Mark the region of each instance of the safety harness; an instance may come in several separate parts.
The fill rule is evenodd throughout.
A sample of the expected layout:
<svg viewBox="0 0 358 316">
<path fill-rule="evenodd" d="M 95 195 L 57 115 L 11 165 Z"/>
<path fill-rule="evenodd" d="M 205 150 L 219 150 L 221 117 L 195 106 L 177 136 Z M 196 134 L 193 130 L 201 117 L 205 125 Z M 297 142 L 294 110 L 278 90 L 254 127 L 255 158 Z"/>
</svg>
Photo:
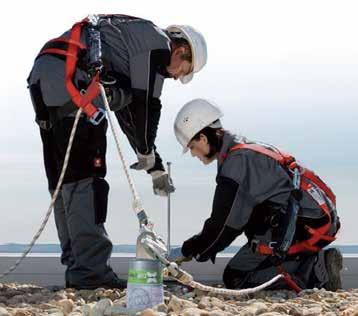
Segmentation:
<svg viewBox="0 0 358 316">
<path fill-rule="evenodd" d="M 335 240 L 336 231 L 332 237 L 328 234 L 332 221 L 329 204 L 335 208 L 336 204 L 336 197 L 328 186 L 312 171 L 299 165 L 293 156 L 284 152 L 267 148 L 262 145 L 256 144 L 237 144 L 229 149 L 229 153 L 244 149 L 248 149 L 270 157 L 275 160 L 288 171 L 291 177 L 299 172 L 300 180 L 298 186 L 299 189 L 308 193 L 318 204 L 327 218 L 328 219 L 327 223 L 318 228 L 313 228 L 306 225 L 305 228 L 311 236 L 306 240 L 294 243 L 288 248 L 287 255 L 294 255 L 306 251 L 317 252 L 322 248 L 316 245 L 321 241 L 331 242 Z M 263 242 L 259 242 L 256 246 L 256 252 L 263 255 L 273 255 L 273 247 Z"/>
<path fill-rule="evenodd" d="M 333 236 L 328 235 L 332 222 L 332 218 L 330 212 L 330 207 L 335 209 L 336 201 L 335 196 L 329 187 L 312 171 L 299 165 L 293 156 L 282 151 L 255 143 L 248 144 L 237 144 L 231 147 L 228 152 L 221 158 L 225 159 L 229 153 L 244 149 L 248 149 L 272 158 L 278 162 L 289 174 L 292 179 L 295 191 L 303 190 L 307 192 L 318 204 L 329 221 L 320 227 L 315 229 L 306 225 L 305 228 L 311 237 L 306 240 L 291 244 L 293 237 L 295 228 L 286 227 L 292 231 L 285 235 L 283 242 L 280 247 L 284 248 L 288 255 L 295 255 L 305 251 L 318 252 L 322 248 L 316 245 L 321 241 L 331 242 L 335 240 L 336 231 Z M 291 276 L 290 274 L 286 272 L 282 264 L 277 266 L 278 272 L 282 275 L 284 280 L 289 287 L 297 293 L 301 292 L 301 289 Z M 270 256 L 274 255 L 274 247 L 272 247 L 272 242 L 268 243 L 257 241 L 254 251 L 262 255 Z M 287 226 L 295 226 L 299 207 L 298 200 L 291 205 L 291 214 L 291 219 Z"/>
<path fill-rule="evenodd" d="M 69 37 L 58 37 L 47 42 L 38 55 L 37 58 L 45 54 L 58 55 L 65 56 L 66 60 L 65 73 L 65 85 L 73 103 L 84 112 L 94 125 L 98 125 L 105 116 L 103 110 L 96 107 L 92 102 L 100 93 L 99 84 L 99 76 L 100 68 L 98 67 L 93 71 L 92 78 L 86 90 L 80 90 L 73 84 L 73 79 L 76 69 L 77 63 L 87 50 L 87 46 L 80 42 L 81 32 L 84 27 L 92 24 L 87 17 L 81 21 L 74 24 L 71 29 Z"/>
</svg>

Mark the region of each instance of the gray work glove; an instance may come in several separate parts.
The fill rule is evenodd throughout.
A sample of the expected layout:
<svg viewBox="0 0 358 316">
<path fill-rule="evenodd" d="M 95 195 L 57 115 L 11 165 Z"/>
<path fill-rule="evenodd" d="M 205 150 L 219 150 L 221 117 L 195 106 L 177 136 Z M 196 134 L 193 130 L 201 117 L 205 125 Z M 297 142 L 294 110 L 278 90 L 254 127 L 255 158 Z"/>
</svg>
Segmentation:
<svg viewBox="0 0 358 316">
<path fill-rule="evenodd" d="M 155 163 L 155 153 L 153 149 L 150 154 L 144 155 L 138 152 L 137 153 L 138 162 L 135 163 L 130 166 L 131 169 L 138 170 L 146 170 L 146 171 L 154 167 Z"/>
<path fill-rule="evenodd" d="M 168 194 L 174 192 L 175 188 L 173 184 L 171 179 L 165 171 L 157 170 L 150 173 L 152 177 L 153 187 L 154 194 L 161 196 L 168 196 Z"/>
</svg>

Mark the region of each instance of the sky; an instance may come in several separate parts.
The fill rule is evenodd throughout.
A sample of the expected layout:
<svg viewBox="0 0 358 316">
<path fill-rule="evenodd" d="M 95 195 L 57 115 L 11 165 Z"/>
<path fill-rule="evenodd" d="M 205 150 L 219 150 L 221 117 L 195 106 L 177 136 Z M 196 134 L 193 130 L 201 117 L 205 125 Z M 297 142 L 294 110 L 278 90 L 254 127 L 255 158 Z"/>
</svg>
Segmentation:
<svg viewBox="0 0 358 316">
<path fill-rule="evenodd" d="M 179 244 L 201 230 L 203 222 L 210 214 L 215 185 L 216 165 L 204 166 L 188 154 L 183 156 L 173 133 L 174 118 L 182 105 L 191 99 L 200 97 L 215 101 L 224 113 L 223 123 L 225 128 L 253 139 L 275 144 L 289 152 L 322 177 L 337 195 L 337 205 L 342 224 L 337 244 L 357 244 L 358 211 L 356 207 L 358 168 L 357 127 L 358 111 L 358 45 L 357 38 L 358 20 L 356 16 L 358 5 L 356 1 L 286 1 L 227 1 L 223 2 L 183 0 L 179 2 L 134 0 L 116 1 L 103 0 L 99 1 L 14 1 L 2 3 L 0 59 L 2 63 L 0 81 L 0 180 L 1 213 L 0 230 L 0 243 L 17 242 L 29 242 L 41 224 L 50 202 L 42 158 L 42 147 L 26 85 L 26 79 L 39 50 L 46 41 L 58 36 L 79 20 L 91 13 L 122 13 L 146 18 L 163 28 L 171 24 L 190 24 L 203 33 L 208 43 L 208 63 L 201 72 L 195 75 L 193 81 L 185 86 L 172 80 L 166 80 L 161 98 L 163 107 L 156 145 L 164 160 L 172 162 L 172 175 L 176 190 L 171 199 L 171 244 Z M 113 136 L 108 132 L 108 181 L 111 186 L 108 215 L 106 227 L 114 244 L 134 244 L 138 233 L 138 224 L 131 207 L 132 198 L 114 144 Z M 153 196 L 150 177 L 143 172 L 131 172 L 146 211 L 154 222 L 156 231 L 166 238 L 167 228 L 167 198 Z M 38 242 L 45 243 L 58 243 L 57 234 L 52 217 Z M 123 135 L 119 132 L 120 142 L 128 162 L 135 162 L 135 157 Z M 241 245 L 246 240 L 240 237 L 233 245 Z"/>
</svg>

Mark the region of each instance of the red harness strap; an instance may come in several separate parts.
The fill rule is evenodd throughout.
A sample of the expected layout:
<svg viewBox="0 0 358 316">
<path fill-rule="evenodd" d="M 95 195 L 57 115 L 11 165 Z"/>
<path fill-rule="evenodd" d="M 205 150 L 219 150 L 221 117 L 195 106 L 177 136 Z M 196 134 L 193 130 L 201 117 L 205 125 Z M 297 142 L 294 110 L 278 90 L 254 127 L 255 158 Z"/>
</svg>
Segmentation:
<svg viewBox="0 0 358 316">
<path fill-rule="evenodd" d="M 41 51 L 38 56 L 45 54 L 56 54 L 66 56 L 65 81 L 67 90 L 70 95 L 72 100 L 75 105 L 83 110 L 89 118 L 92 118 L 93 116 L 98 110 L 95 105 L 92 104 L 93 99 L 97 97 L 100 92 L 99 85 L 99 75 L 98 71 L 92 79 L 84 94 L 81 93 L 73 83 L 73 77 L 76 70 L 76 66 L 78 59 L 79 51 L 87 48 L 80 41 L 81 31 L 82 27 L 88 23 L 87 19 L 83 20 L 74 24 L 71 30 L 69 38 L 61 37 L 50 40 L 48 43 L 56 43 L 58 42 L 67 44 L 67 50 L 56 48 L 46 48 Z"/>
<path fill-rule="evenodd" d="M 336 198 L 334 194 L 331 190 L 318 176 L 314 174 L 311 170 L 305 169 L 304 175 L 304 179 L 305 178 L 309 180 L 322 190 L 328 197 L 335 206 L 336 204 Z"/>
<path fill-rule="evenodd" d="M 283 278 L 284 280 L 291 289 L 297 293 L 301 292 L 302 290 L 292 278 L 284 269 L 282 265 L 281 265 L 277 267 L 279 273 L 283 275 Z"/>
<path fill-rule="evenodd" d="M 305 227 L 311 235 L 310 239 L 293 244 L 288 250 L 288 255 L 296 254 L 307 250 L 316 252 L 322 249 L 314 245 L 321 240 L 330 241 L 334 241 L 336 237 L 327 235 L 331 225 L 332 221 L 329 207 L 321 195 L 323 192 L 331 201 L 335 205 L 336 201 L 335 196 L 333 193 L 323 181 L 310 170 L 301 168 L 298 166 L 293 156 L 283 152 L 275 152 L 260 145 L 256 144 L 237 144 L 230 148 L 229 152 L 236 151 L 242 149 L 249 149 L 259 153 L 263 154 L 272 158 L 288 169 L 292 170 L 297 167 L 302 169 L 300 189 L 309 193 L 313 199 L 317 202 L 328 219 L 328 223 L 316 229 L 314 229 L 308 226 Z M 257 252 L 263 255 L 272 255 L 273 251 L 271 247 L 264 243 L 258 243 L 256 247 Z"/>
</svg>

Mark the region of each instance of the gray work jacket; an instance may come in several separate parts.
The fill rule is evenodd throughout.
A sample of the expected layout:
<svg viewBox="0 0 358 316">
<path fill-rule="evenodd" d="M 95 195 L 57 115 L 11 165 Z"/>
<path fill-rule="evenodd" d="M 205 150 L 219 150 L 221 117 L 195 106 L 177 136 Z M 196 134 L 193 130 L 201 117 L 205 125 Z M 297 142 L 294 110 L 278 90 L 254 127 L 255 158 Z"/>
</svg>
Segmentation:
<svg viewBox="0 0 358 316">
<path fill-rule="evenodd" d="M 151 22 L 147 20 L 119 15 L 103 15 L 99 21 L 99 29 L 101 37 L 102 53 L 105 74 L 109 74 L 117 79 L 117 83 L 115 91 L 115 97 L 110 107 L 115 110 L 121 110 L 130 105 L 131 122 L 124 122 L 117 116 L 122 128 L 126 123 L 130 123 L 130 133 L 135 135 L 134 139 L 129 139 L 134 149 L 144 154 L 148 153 L 153 149 L 160 116 L 161 106 L 160 97 L 164 79 L 168 76 L 166 69 L 170 62 L 171 51 L 170 40 L 166 33 Z M 36 84 L 40 85 L 43 100 L 47 107 L 60 107 L 70 101 L 70 97 L 67 91 L 65 83 L 65 60 L 60 56 L 44 55 L 36 59 L 28 81 L 29 85 Z M 74 83 L 80 88 L 81 84 L 85 86 L 90 82 L 87 72 L 81 61 L 82 67 L 78 67 L 74 76 Z M 86 27 L 81 34 L 81 41 L 86 44 L 87 38 Z M 97 97 L 93 103 L 99 107 L 104 107 L 101 98 Z M 68 30 L 63 36 L 69 36 Z"/>
<path fill-rule="evenodd" d="M 225 131 L 221 149 L 218 159 L 218 171 L 216 179 L 217 184 L 213 204 L 212 212 L 210 216 L 205 222 L 201 232 L 184 242 L 182 251 L 185 256 L 195 256 L 198 261 L 204 261 L 215 258 L 216 253 L 226 248 L 234 240 L 244 232 L 249 240 L 262 236 L 270 237 L 273 230 L 271 219 L 274 215 L 279 214 L 283 216 L 287 213 L 288 203 L 291 193 L 294 189 L 292 180 L 287 172 L 276 160 L 246 148 L 229 152 L 231 147 L 239 143 L 252 143 L 244 137 L 236 137 Z M 298 214 L 296 236 L 300 239 L 300 234 L 305 231 L 303 223 L 322 219 L 325 215 L 319 206 L 308 193 L 302 191 L 302 197 L 299 202 L 300 206 Z M 271 242 L 272 238 L 261 241 Z M 332 230 L 337 230 L 332 225 Z M 302 217 L 306 220 L 301 221 Z"/>
</svg>

